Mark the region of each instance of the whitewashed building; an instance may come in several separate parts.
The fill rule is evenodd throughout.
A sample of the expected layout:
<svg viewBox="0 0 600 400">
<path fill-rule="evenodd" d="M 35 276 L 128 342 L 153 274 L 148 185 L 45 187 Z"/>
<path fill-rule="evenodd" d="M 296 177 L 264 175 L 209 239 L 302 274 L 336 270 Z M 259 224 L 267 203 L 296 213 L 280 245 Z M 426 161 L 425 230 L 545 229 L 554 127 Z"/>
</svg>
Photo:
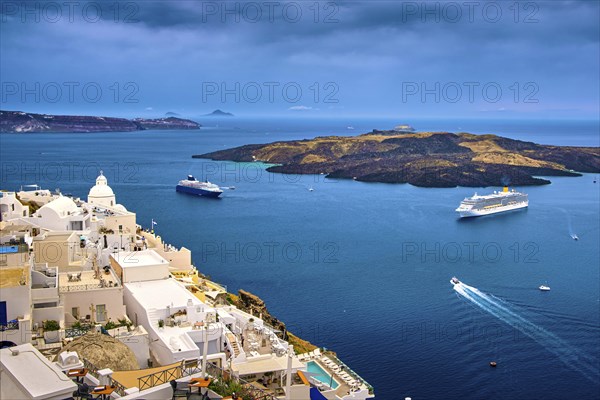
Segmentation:
<svg viewBox="0 0 600 400">
<path fill-rule="evenodd" d="M 0 398 L 9 400 L 24 400 L 31 399 L 58 400 L 70 398 L 73 392 L 77 389 L 77 385 L 54 364 L 49 361 L 35 348 L 31 344 L 27 343 L 10 348 L 0 349 L 0 382 Z"/>
</svg>

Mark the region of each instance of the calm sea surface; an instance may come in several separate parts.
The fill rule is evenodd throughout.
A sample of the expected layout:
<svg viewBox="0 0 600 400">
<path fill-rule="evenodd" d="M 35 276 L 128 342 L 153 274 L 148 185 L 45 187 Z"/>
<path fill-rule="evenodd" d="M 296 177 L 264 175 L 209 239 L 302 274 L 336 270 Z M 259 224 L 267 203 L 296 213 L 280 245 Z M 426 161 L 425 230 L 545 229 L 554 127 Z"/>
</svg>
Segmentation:
<svg viewBox="0 0 600 400">
<path fill-rule="evenodd" d="M 375 387 L 376 398 L 393 400 L 411 396 L 415 399 L 531 399 L 598 398 L 600 391 L 600 249 L 600 186 L 589 173 L 579 178 L 553 178 L 550 186 L 520 188 L 529 194 L 529 210 L 471 220 L 459 220 L 453 210 L 464 197 L 474 194 L 471 188 L 429 189 L 410 186 L 326 180 L 323 175 L 299 176 L 266 173 L 258 162 L 241 164 L 191 159 L 191 155 L 248 144 L 331 135 L 351 135 L 394 126 L 395 120 L 200 120 L 206 127 L 197 132 L 157 131 L 125 133 L 0 135 L 1 174 L 0 187 L 9 191 L 33 183 L 84 198 L 102 168 L 120 203 L 137 213 L 138 223 L 148 227 L 152 218 L 158 222 L 156 230 L 168 243 L 192 249 L 195 266 L 234 292 L 243 287 L 264 299 L 273 315 L 283 320 L 291 331 L 316 344 L 331 349 Z M 599 146 L 598 121 L 407 120 L 419 130 L 463 131 L 498 134 L 547 144 Z M 236 189 L 226 191 L 218 201 L 175 193 L 175 184 L 188 174 Z M 470 287 L 459 293 L 448 282 L 455 275 Z M 536 287 L 547 282 L 553 290 L 541 293 Z M 499 364 L 494 370 L 487 365 L 492 360 Z M 571 240 L 570 233 L 578 234 L 580 241 Z"/>
</svg>

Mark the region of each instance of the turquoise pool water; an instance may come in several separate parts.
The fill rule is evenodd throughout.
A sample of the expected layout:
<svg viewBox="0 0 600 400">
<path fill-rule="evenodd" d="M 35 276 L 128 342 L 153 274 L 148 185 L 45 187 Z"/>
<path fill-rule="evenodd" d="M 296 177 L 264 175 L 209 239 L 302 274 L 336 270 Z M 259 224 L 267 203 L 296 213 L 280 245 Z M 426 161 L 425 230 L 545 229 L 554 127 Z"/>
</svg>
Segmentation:
<svg viewBox="0 0 600 400">
<path fill-rule="evenodd" d="M 329 386 L 331 382 L 332 389 L 336 389 L 339 385 L 335 379 L 331 380 L 331 375 L 324 370 L 319 364 L 313 361 L 309 361 L 307 364 L 307 371 L 310 372 L 312 377 L 324 383 Z"/>
</svg>

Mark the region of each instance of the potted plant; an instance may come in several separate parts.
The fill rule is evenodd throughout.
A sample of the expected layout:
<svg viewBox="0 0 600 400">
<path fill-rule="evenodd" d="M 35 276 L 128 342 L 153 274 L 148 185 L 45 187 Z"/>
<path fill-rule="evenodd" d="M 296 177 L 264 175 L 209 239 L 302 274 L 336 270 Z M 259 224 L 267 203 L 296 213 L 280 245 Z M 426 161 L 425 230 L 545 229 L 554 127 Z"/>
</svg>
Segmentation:
<svg viewBox="0 0 600 400">
<path fill-rule="evenodd" d="M 117 327 L 126 327 L 128 331 L 129 331 L 133 330 L 131 328 L 133 324 L 133 322 L 132 322 L 126 318 L 121 318 L 123 319 L 118 319 L 118 322 Z"/>
<path fill-rule="evenodd" d="M 43 323 L 44 334 L 44 338 L 46 343 L 58 343 L 61 339 L 60 325 L 58 321 L 54 320 L 48 320 Z"/>
<path fill-rule="evenodd" d="M 104 327 L 107 331 L 113 329 L 117 328 L 120 325 L 118 325 L 112 321 L 109 320 L 105 325 Z"/>
<path fill-rule="evenodd" d="M 159 328 L 163 328 L 164 326 L 164 320 L 160 319 L 159 321 L 158 319 L 158 324 Z"/>
</svg>

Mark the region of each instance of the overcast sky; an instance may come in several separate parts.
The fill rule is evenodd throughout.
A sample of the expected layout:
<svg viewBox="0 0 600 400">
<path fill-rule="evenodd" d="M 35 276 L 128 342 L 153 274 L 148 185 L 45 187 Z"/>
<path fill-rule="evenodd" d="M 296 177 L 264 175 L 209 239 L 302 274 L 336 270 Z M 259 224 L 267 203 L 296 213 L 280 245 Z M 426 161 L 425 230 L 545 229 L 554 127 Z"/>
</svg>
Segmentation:
<svg viewBox="0 0 600 400">
<path fill-rule="evenodd" d="M 219 2 L 210 1 L 146 2 L 29 2 L 1 0 L 1 53 L 2 109 L 36 112 L 136 116 L 163 116 L 168 110 L 191 117 L 219 109 L 241 115 L 373 116 L 466 117 L 501 116 L 541 118 L 599 118 L 599 31 L 600 9 L 598 1 L 500 2 L 405 2 L 395 1 L 343 2 Z"/>
</svg>

